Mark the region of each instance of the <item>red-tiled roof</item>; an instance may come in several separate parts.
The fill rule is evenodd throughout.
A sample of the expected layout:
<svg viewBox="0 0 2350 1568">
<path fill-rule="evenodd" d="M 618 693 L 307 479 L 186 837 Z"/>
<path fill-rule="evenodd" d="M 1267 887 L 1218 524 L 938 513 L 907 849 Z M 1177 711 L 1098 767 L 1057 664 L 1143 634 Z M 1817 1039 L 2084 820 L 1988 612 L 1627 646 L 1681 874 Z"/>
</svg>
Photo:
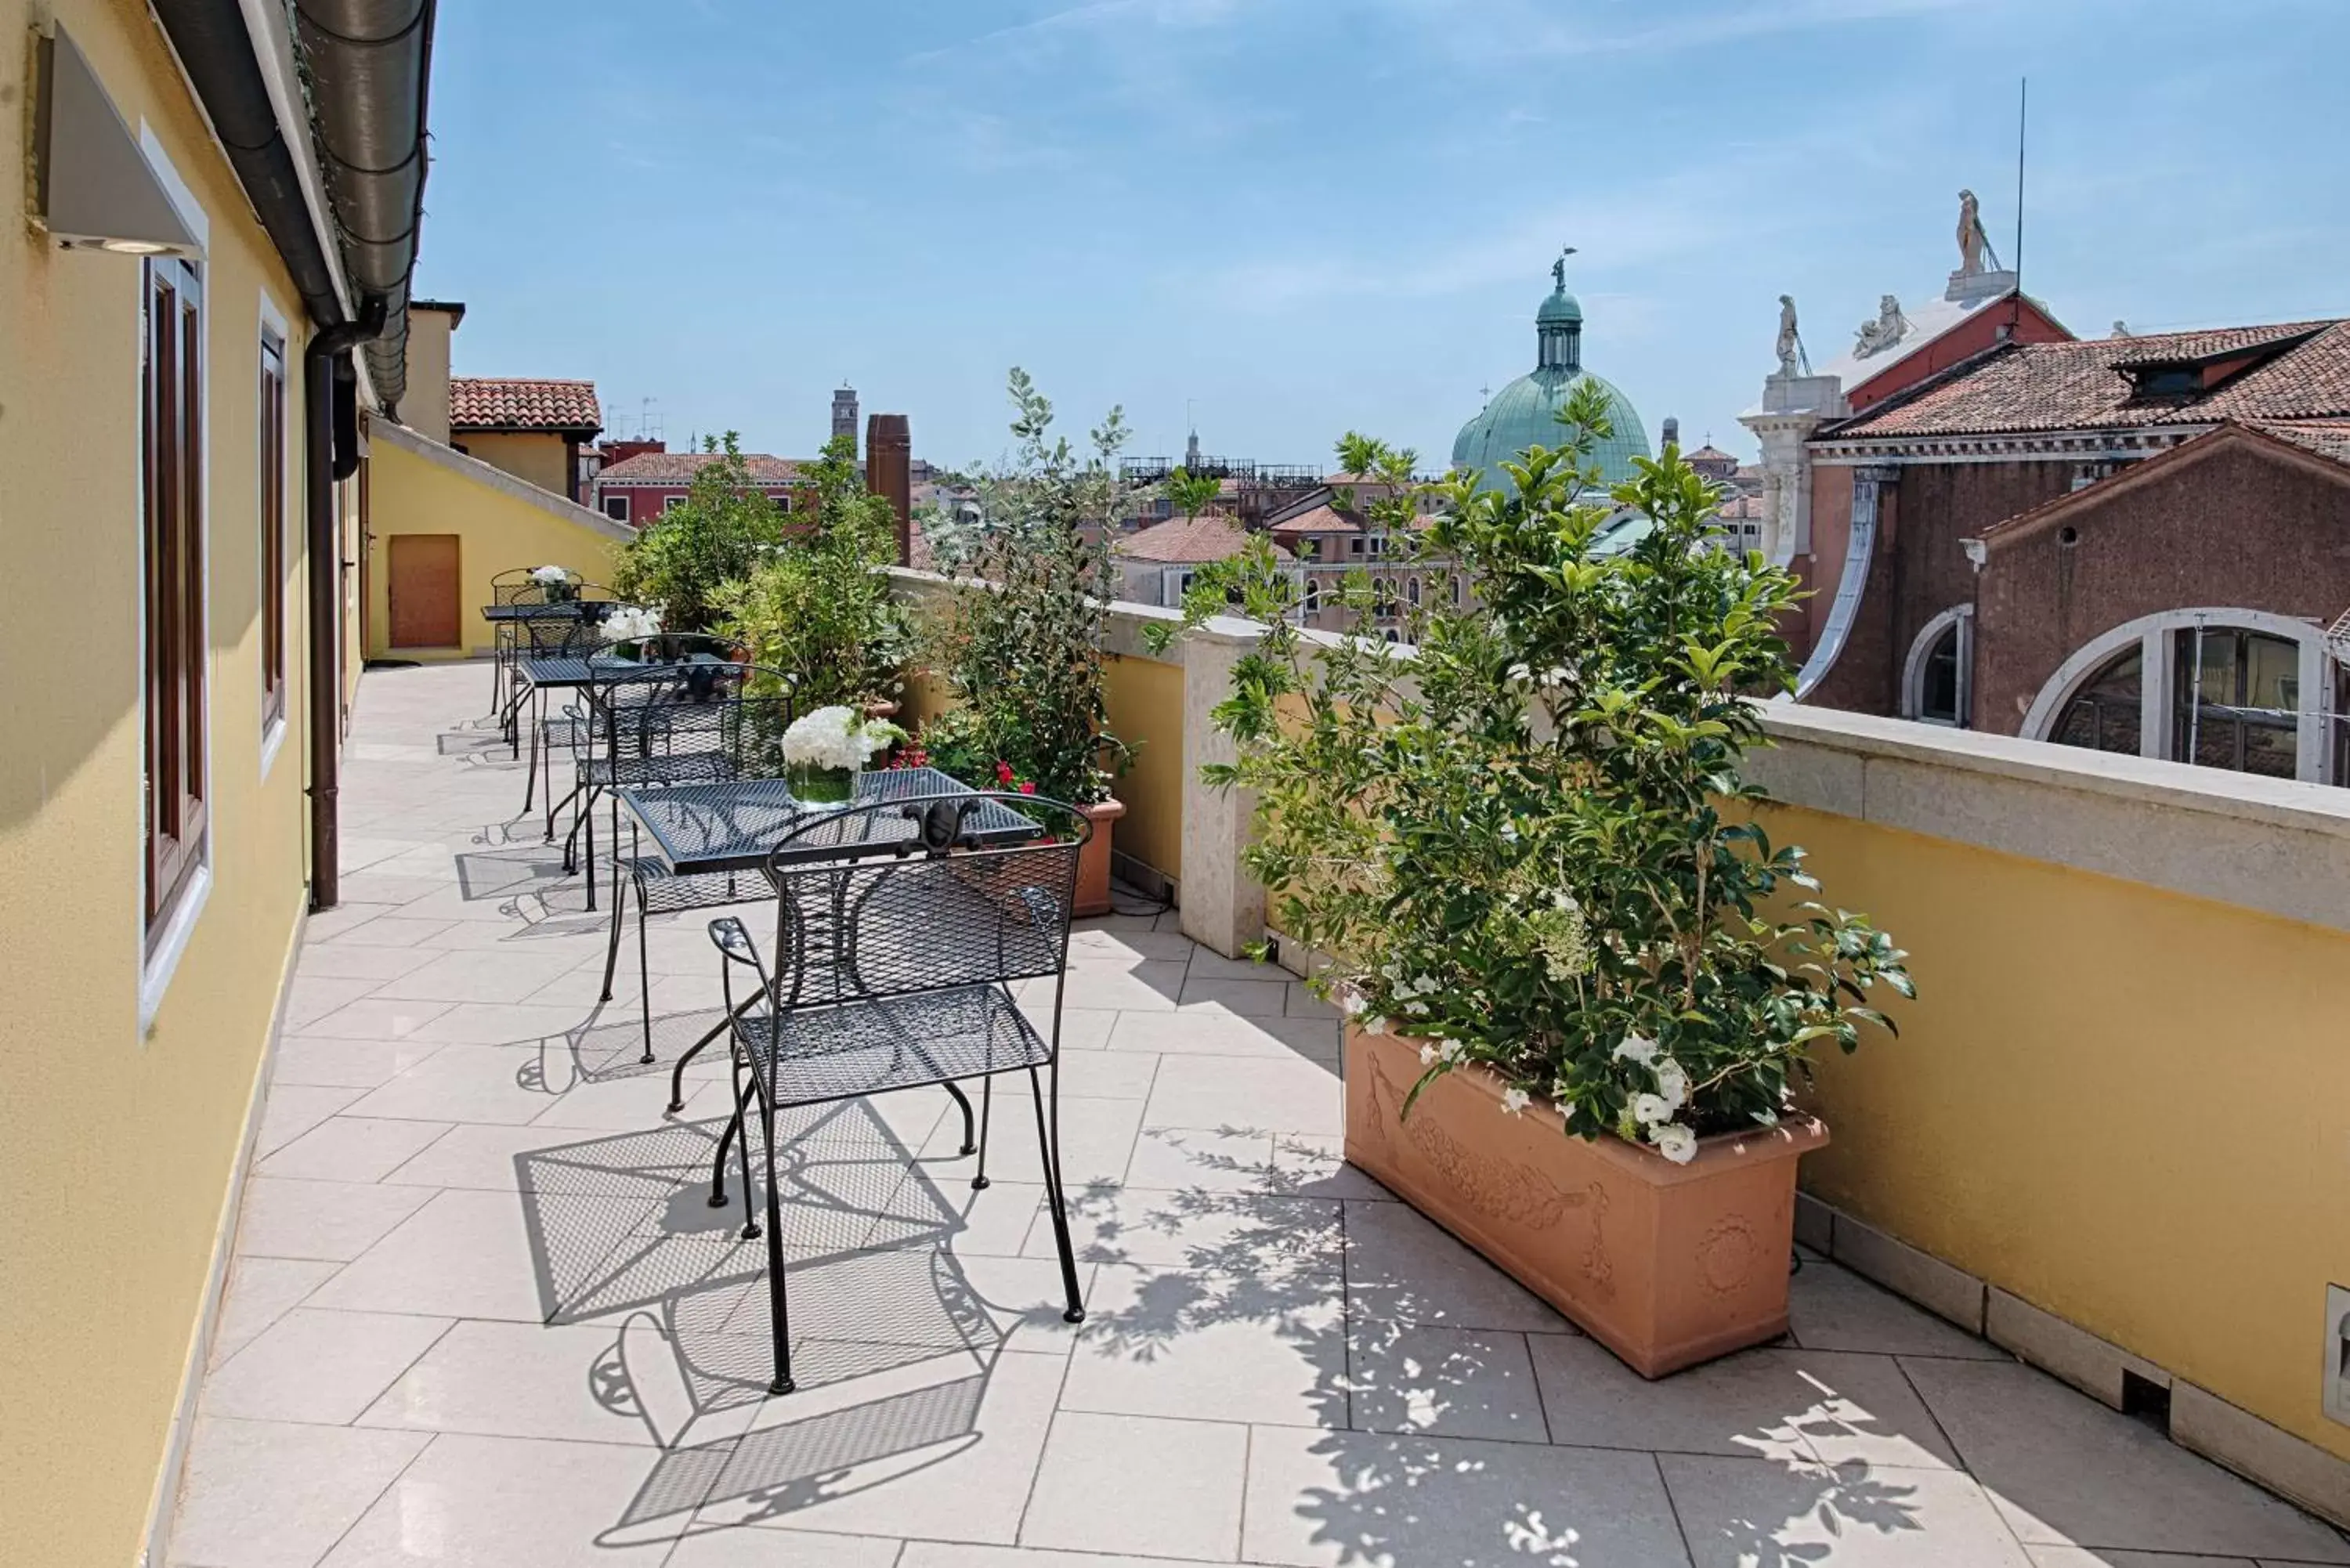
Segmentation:
<svg viewBox="0 0 2350 1568">
<path fill-rule="evenodd" d="M 2350 417 L 2350 324 L 2338 319 L 2087 341 L 2008 345 L 1970 359 L 1821 433 L 1823 439 L 1954 435 L 2207 423 L 2224 419 L 2255 421 Z M 2202 393 L 2142 395 L 2122 368 L 2218 359 L 2267 346 L 2274 355 Z"/>
<path fill-rule="evenodd" d="M 595 432 L 600 429 L 600 410 L 592 380 L 489 378 L 451 378 L 451 429 L 457 431 L 540 431 Z"/>
<path fill-rule="evenodd" d="M 719 453 L 644 452 L 603 468 L 599 476 L 603 481 L 640 481 L 660 483 L 690 483 L 704 465 L 717 460 Z M 764 484 L 791 483 L 800 478 L 798 462 L 767 454 L 744 454 L 743 460 L 752 482 Z"/>
<path fill-rule="evenodd" d="M 2338 421 L 2251 421 L 2252 428 L 2341 463 L 2350 466 L 2350 420 Z"/>
<path fill-rule="evenodd" d="M 1364 532 L 1362 514 L 1351 512 L 1326 502 L 1284 518 L 1272 525 L 1270 532 L 1278 536 L 1311 534 L 1358 534 Z"/>
<path fill-rule="evenodd" d="M 1731 464 L 1734 468 L 1738 462 L 1733 455 L 1713 446 L 1710 442 L 1684 454 L 1684 461 L 1693 464 L 1702 462 Z"/>
<path fill-rule="evenodd" d="M 1222 560 L 1238 555 L 1246 545 L 1248 535 L 1230 518 L 1205 513 L 1195 519 L 1175 518 L 1141 530 L 1116 544 L 1118 556 L 1147 562 L 1189 565 Z"/>
</svg>

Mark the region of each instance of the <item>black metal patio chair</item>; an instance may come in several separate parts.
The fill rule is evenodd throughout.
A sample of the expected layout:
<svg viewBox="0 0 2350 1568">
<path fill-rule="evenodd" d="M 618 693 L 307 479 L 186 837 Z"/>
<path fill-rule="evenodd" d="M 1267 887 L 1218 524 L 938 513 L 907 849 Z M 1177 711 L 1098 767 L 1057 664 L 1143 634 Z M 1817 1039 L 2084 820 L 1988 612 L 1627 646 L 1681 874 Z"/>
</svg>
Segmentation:
<svg viewBox="0 0 2350 1568">
<path fill-rule="evenodd" d="M 566 714 L 582 736 L 572 795 L 576 812 L 564 845 L 566 872 L 579 868 L 574 847 L 584 836 L 588 909 L 596 909 L 598 866 L 594 807 L 615 789 L 780 776 L 785 770 L 780 741 L 795 716 L 797 674 L 735 659 L 731 640 L 705 634 L 665 634 L 643 641 L 644 668 L 600 677 L 584 689 L 582 701 Z M 619 844 L 619 805 L 611 798 L 609 842 L 616 854 Z"/>
<path fill-rule="evenodd" d="M 975 1189 L 985 1189 L 987 1126 L 994 1075 L 1027 1073 L 1070 1324 L 1085 1318 L 1068 1227 L 1059 1155 L 1058 1090 L 1059 1033 L 1077 860 L 1092 826 L 1076 807 L 1032 795 L 978 794 L 859 806 L 812 816 L 775 845 L 765 872 L 776 893 L 773 971 L 740 918 L 720 918 L 708 929 L 720 952 L 733 1068 L 734 1110 L 713 1159 L 712 1207 L 724 1207 L 726 1143 L 737 1137 L 746 1212 L 743 1239 L 757 1239 L 762 1229 L 752 1207 L 748 1117 L 755 1108 L 764 1151 L 764 1219 L 775 1368 L 772 1393 L 793 1392 L 775 1126 L 779 1111 L 920 1086 L 982 1082 Z M 993 801 L 1035 820 L 1044 836 L 1009 846 L 986 846 L 968 824 Z M 1013 995 L 1014 983 L 1049 978 L 1053 983 L 1049 1030 L 1040 1031 Z M 858 817 L 915 818 L 919 831 L 881 833 Z M 755 974 L 758 990 L 739 1008 L 732 988 L 738 969 Z M 886 852 L 844 859 L 846 847 L 888 843 Z"/>
</svg>

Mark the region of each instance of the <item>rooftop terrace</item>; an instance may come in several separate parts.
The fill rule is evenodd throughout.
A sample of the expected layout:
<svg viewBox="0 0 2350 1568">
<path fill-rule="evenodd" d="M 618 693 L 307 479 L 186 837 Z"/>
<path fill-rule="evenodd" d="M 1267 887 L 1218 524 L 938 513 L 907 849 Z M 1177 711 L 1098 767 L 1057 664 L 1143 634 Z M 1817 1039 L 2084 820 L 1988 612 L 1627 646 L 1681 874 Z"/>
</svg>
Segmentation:
<svg viewBox="0 0 2350 1568">
<path fill-rule="evenodd" d="M 1652 1385 L 1338 1159 L 1337 1023 L 1288 976 L 1194 947 L 1169 916 L 1118 915 L 1083 927 L 1069 983 L 1063 1127 L 1090 1319 L 1063 1325 L 1032 1144 L 1001 1122 L 991 1189 L 976 1193 L 945 1095 L 905 1094 L 799 1117 L 787 1203 L 801 1391 L 770 1398 L 761 1251 L 705 1201 L 707 1164 L 724 1115 L 723 1064 L 693 1069 L 683 1115 L 665 1116 L 667 1062 L 715 1017 L 717 969 L 697 916 L 657 917 L 648 947 L 661 1066 L 638 1065 L 633 979 L 598 1009 L 605 926 L 519 807 L 521 777 L 484 722 L 479 665 L 370 672 L 347 757 L 344 906 L 312 920 L 289 998 L 172 1541 L 172 1563 L 202 1568 L 328 1564 L 789 1564 L 795 1568 L 1103 1568 L 1150 1560 L 1303 1564 L 1983 1564 L 2133 1568 L 2350 1563 L 2350 1543 L 2329 1526 L 1814 1252 L 1801 1257 L 1788 1339 Z"/>
</svg>

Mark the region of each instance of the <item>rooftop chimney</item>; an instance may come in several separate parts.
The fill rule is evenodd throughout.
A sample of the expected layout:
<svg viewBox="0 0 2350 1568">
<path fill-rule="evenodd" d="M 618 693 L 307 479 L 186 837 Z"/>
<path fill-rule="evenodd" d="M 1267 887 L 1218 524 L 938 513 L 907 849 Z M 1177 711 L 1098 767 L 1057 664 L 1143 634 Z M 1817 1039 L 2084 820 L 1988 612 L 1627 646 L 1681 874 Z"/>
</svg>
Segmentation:
<svg viewBox="0 0 2350 1568">
<path fill-rule="evenodd" d="M 889 500 L 897 517 L 898 564 L 910 565 L 910 441 L 908 417 L 901 414 L 876 414 L 868 417 L 866 428 L 866 476 L 868 492 Z"/>
</svg>

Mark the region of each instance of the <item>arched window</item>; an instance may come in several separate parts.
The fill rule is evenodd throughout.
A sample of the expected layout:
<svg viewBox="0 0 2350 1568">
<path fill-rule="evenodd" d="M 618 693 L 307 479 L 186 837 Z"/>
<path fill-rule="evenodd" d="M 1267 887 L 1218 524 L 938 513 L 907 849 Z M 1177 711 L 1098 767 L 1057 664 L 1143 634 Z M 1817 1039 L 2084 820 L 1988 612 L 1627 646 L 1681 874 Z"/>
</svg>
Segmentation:
<svg viewBox="0 0 2350 1568">
<path fill-rule="evenodd" d="M 1970 723 L 1973 606 L 1961 604 L 1929 619 L 1913 642 L 1905 670 L 1902 698 L 1903 715 L 1918 721 L 1963 728 Z"/>
<path fill-rule="evenodd" d="M 2141 711 L 2142 656 L 2140 649 L 2134 645 L 2110 659 L 2082 683 L 2068 700 L 2049 738 L 2056 743 L 2136 755 L 2141 752 Z"/>
<path fill-rule="evenodd" d="M 2175 651 L 2171 754 L 2174 760 L 2287 779 L 2296 776 L 2300 697 L 2300 648 L 2281 637 L 2233 628 L 2179 630 Z"/>
</svg>

